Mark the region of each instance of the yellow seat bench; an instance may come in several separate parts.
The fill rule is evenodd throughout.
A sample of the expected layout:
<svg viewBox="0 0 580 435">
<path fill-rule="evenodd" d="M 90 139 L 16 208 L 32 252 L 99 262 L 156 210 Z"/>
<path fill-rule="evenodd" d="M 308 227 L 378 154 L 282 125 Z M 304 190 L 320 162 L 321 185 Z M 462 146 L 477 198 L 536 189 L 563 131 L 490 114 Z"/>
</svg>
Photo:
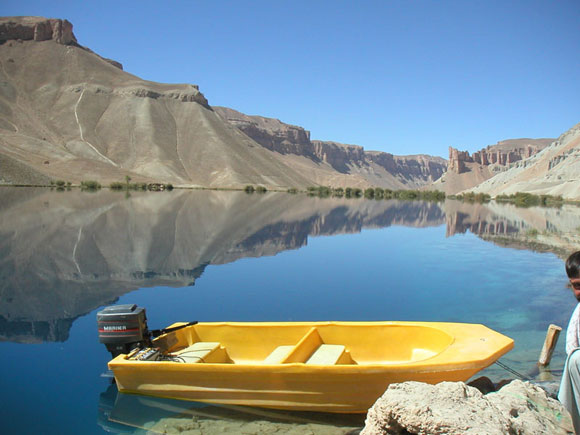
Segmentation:
<svg viewBox="0 0 580 435">
<path fill-rule="evenodd" d="M 290 352 L 296 346 L 292 345 L 283 345 L 276 348 L 264 359 L 263 364 L 280 364 L 287 356 Z"/>
<path fill-rule="evenodd" d="M 226 363 L 231 361 L 226 351 L 219 342 L 197 342 L 175 353 L 174 356 L 175 356 L 187 363 Z"/>
<path fill-rule="evenodd" d="M 313 365 L 357 364 L 351 357 L 350 352 L 346 349 L 344 345 L 336 344 L 328 344 L 324 343 L 317 328 L 311 328 L 294 346 L 288 345 L 277 346 L 265 359 L 262 363 L 269 364 L 279 364 L 302 363 Z"/>
<path fill-rule="evenodd" d="M 346 352 L 345 346 L 341 345 L 325 344 L 321 344 L 306 361 L 306 364 L 319 365 L 324 365 L 347 364 L 351 363 L 351 358 Z"/>
</svg>

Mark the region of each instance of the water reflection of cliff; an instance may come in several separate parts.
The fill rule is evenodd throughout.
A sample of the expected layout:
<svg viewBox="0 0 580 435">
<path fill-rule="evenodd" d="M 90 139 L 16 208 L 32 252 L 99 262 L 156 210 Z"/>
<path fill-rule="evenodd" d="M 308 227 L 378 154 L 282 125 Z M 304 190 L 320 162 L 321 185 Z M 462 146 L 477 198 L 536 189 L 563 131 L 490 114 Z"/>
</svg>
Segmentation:
<svg viewBox="0 0 580 435">
<path fill-rule="evenodd" d="M 572 205 L 565 205 L 560 208 L 531 207 L 527 208 L 516 207 L 510 204 L 498 204 L 494 202 L 486 204 L 468 204 L 455 201 L 447 201 L 444 206 L 445 210 L 447 229 L 447 236 L 451 236 L 469 231 L 485 240 L 507 247 L 544 252 L 552 252 L 562 258 L 566 258 L 571 252 L 580 249 L 580 207 Z"/>
<path fill-rule="evenodd" d="M 248 195 L 236 192 L 180 191 L 156 193 L 135 193 L 127 198 L 122 194 L 105 191 L 94 194 L 76 192 L 52 192 L 45 190 L 1 188 L 0 196 L 0 340 L 27 342 L 66 340 L 74 319 L 102 305 L 110 303 L 123 294 L 141 287 L 163 286 L 178 287 L 193 285 L 208 264 L 222 264 L 246 257 L 258 257 L 304 246 L 310 236 L 360 232 L 362 228 L 375 228 L 393 225 L 417 226 L 442 225 L 446 220 L 439 204 L 418 202 L 334 200 L 284 194 Z"/>
</svg>

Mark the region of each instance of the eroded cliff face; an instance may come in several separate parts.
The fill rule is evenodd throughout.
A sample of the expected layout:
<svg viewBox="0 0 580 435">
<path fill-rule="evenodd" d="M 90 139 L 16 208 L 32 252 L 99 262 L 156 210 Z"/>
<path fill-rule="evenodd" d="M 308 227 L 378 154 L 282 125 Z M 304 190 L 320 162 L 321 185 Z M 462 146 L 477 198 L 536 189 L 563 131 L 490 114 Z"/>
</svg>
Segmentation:
<svg viewBox="0 0 580 435">
<path fill-rule="evenodd" d="M 356 145 L 347 145 L 329 141 L 320 141 L 314 140 L 313 144 L 316 156 L 321 160 L 327 163 L 340 173 L 349 173 L 349 166 L 356 166 L 360 167 L 366 165 L 364 148 Z"/>
<path fill-rule="evenodd" d="M 448 170 L 460 174 L 467 171 L 466 163 L 474 163 L 486 166 L 495 165 L 506 167 L 515 162 L 526 159 L 536 154 L 551 144 L 555 139 L 544 138 L 542 139 L 512 139 L 499 142 L 495 145 L 488 146 L 470 155 L 468 151 L 461 151 L 449 146 L 449 161 Z"/>
<path fill-rule="evenodd" d="M 270 150 L 283 154 L 297 154 L 315 157 L 315 153 L 310 138 L 310 132 L 301 127 L 284 123 L 276 119 L 257 116 L 250 116 L 226 107 L 214 106 L 213 108 L 216 113 L 226 121 L 240 130 L 264 147 Z"/>
<path fill-rule="evenodd" d="M 0 42 L 10 40 L 29 40 L 40 41 L 53 40 L 57 43 L 67 45 L 74 43 L 78 43 L 73 33 L 73 26 L 68 20 L 58 19 L 49 19 L 41 17 L 5 17 L 0 24 Z"/>
<path fill-rule="evenodd" d="M 51 40 L 62 45 L 73 45 L 91 53 L 97 55 L 91 50 L 79 44 L 73 32 L 73 26 L 67 19 L 49 19 L 41 17 L 4 17 L 0 22 L 0 44 L 10 40 L 23 41 L 46 41 Z M 119 69 L 123 69 L 122 64 L 116 61 L 99 56 L 102 59 Z"/>
<path fill-rule="evenodd" d="M 503 194 L 509 195 L 518 192 L 530 192 L 535 194 L 560 195 L 567 199 L 580 200 L 580 124 L 577 124 L 564 133 L 549 146 L 528 158 L 511 164 L 504 170 L 477 186 L 473 191 L 486 193 L 492 196 Z"/>
<path fill-rule="evenodd" d="M 301 127 L 283 123 L 279 120 L 257 116 L 250 116 L 229 108 L 219 107 L 213 108 L 221 117 L 267 149 L 286 155 L 291 154 L 311 160 L 314 164 L 323 165 L 341 174 L 355 176 L 365 180 L 365 184 L 397 189 L 406 188 L 415 188 L 431 183 L 437 179 L 445 172 L 447 164 L 444 159 L 427 155 L 407 156 L 395 156 L 389 153 L 374 151 L 365 151 L 362 146 L 343 144 L 331 141 L 311 140 L 309 131 Z M 320 184 L 331 184 L 337 179 L 329 176 L 326 183 L 322 179 Z"/>
<path fill-rule="evenodd" d="M 120 69 L 120 64 L 106 60 L 78 44 L 69 21 L 34 17 L 0 17 L 1 38 L 0 53 L 0 183 L 23 183 L 49 179 L 76 182 L 93 178 L 104 184 L 130 177 L 137 182 L 163 182 L 178 185 L 212 187 L 242 187 L 248 184 L 260 184 L 270 187 L 305 187 L 313 182 L 286 165 L 278 155 L 263 147 L 217 116 L 195 84 L 164 84 L 143 80 Z"/>
</svg>

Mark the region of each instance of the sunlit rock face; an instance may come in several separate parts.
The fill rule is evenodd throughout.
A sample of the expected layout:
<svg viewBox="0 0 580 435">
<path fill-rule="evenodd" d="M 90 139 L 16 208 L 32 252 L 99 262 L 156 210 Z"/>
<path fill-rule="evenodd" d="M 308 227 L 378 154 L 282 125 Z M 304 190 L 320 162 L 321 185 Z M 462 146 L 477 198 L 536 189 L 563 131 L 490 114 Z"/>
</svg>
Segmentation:
<svg viewBox="0 0 580 435">
<path fill-rule="evenodd" d="M 299 174 L 280 159 L 277 154 L 260 146 L 237 129 L 224 121 L 213 111 L 196 84 L 166 84 L 147 81 L 123 71 L 118 63 L 103 58 L 77 42 L 69 21 L 34 17 L 6 17 L 0 19 L 0 61 L 3 67 L 0 73 L 0 183 L 30 183 L 51 179 L 78 182 L 92 178 L 106 184 L 130 177 L 136 182 L 159 182 L 210 187 L 242 187 L 248 184 L 260 184 L 270 187 L 303 187 L 313 184 L 312 180 Z"/>
<path fill-rule="evenodd" d="M 580 124 L 577 124 L 564 133 L 548 147 L 526 159 L 511 164 L 507 170 L 499 173 L 492 178 L 477 186 L 475 191 L 487 193 L 494 196 L 502 194 L 513 194 L 517 192 L 529 192 L 539 195 L 543 194 L 550 195 L 560 195 L 568 199 L 580 200 Z"/>
<path fill-rule="evenodd" d="M 227 108 L 213 108 L 197 86 L 192 84 L 164 84 L 143 80 L 122 70 L 122 64 L 102 57 L 79 44 L 69 21 L 37 17 L 0 17 L 0 60 L 3 66 L 0 73 L 0 183 L 48 184 L 51 179 L 78 182 L 91 178 L 105 184 L 131 177 L 134 182 L 159 182 L 191 186 L 241 188 L 248 184 L 261 185 L 271 188 L 305 187 L 318 184 L 337 186 L 380 186 L 399 189 L 421 186 L 438 178 L 446 164 L 444 159 L 426 156 L 401 158 L 379 153 L 365 153 L 362 147 L 326 142 L 312 142 L 308 130 L 269 118 L 248 116 Z"/>
<path fill-rule="evenodd" d="M 56 19 L 48 19 L 40 17 L 4 17 L 0 23 L 0 41 L 15 40 L 29 40 L 40 41 L 53 40 L 60 44 L 67 45 L 77 42 L 72 30 L 72 25 L 68 20 Z"/>
<path fill-rule="evenodd" d="M 275 119 L 258 116 L 250 116 L 226 107 L 214 107 L 215 111 L 226 121 L 240 130 L 265 148 L 284 155 L 290 166 L 305 173 L 316 171 L 323 174 L 317 180 L 318 184 L 331 185 L 344 185 L 337 178 L 336 173 L 343 174 L 352 184 L 358 181 L 367 186 L 378 186 L 396 189 L 410 189 L 426 185 L 436 180 L 445 172 L 447 164 L 444 159 L 428 155 L 395 156 L 389 153 L 376 151 L 365 151 L 362 146 L 343 144 L 331 141 L 310 140 L 310 132 L 301 127 L 288 124 Z M 308 162 L 291 160 L 289 154 L 304 158 Z"/>
<path fill-rule="evenodd" d="M 466 163 L 474 163 L 486 166 L 490 165 L 507 166 L 518 161 L 526 159 L 536 154 L 551 144 L 555 140 L 549 138 L 545 139 L 514 139 L 501 141 L 494 145 L 490 145 L 472 154 L 466 151 L 460 151 L 454 147 L 449 147 L 449 163 L 448 170 L 460 174 L 467 171 Z"/>
</svg>

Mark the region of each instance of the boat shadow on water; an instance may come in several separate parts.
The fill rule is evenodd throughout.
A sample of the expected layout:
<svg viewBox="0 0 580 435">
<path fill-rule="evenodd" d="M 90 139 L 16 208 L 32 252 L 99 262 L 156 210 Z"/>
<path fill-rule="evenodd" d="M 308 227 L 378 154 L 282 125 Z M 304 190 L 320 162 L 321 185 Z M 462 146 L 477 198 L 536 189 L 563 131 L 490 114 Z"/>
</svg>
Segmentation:
<svg viewBox="0 0 580 435">
<path fill-rule="evenodd" d="M 111 384 L 99 397 L 97 424 L 104 430 L 111 433 L 180 433 L 194 431 L 202 433 L 271 433 L 284 432 L 331 434 L 358 434 L 364 425 L 365 414 L 341 414 L 286 411 L 240 406 L 212 405 L 196 402 L 120 393 L 115 384 Z"/>
</svg>

